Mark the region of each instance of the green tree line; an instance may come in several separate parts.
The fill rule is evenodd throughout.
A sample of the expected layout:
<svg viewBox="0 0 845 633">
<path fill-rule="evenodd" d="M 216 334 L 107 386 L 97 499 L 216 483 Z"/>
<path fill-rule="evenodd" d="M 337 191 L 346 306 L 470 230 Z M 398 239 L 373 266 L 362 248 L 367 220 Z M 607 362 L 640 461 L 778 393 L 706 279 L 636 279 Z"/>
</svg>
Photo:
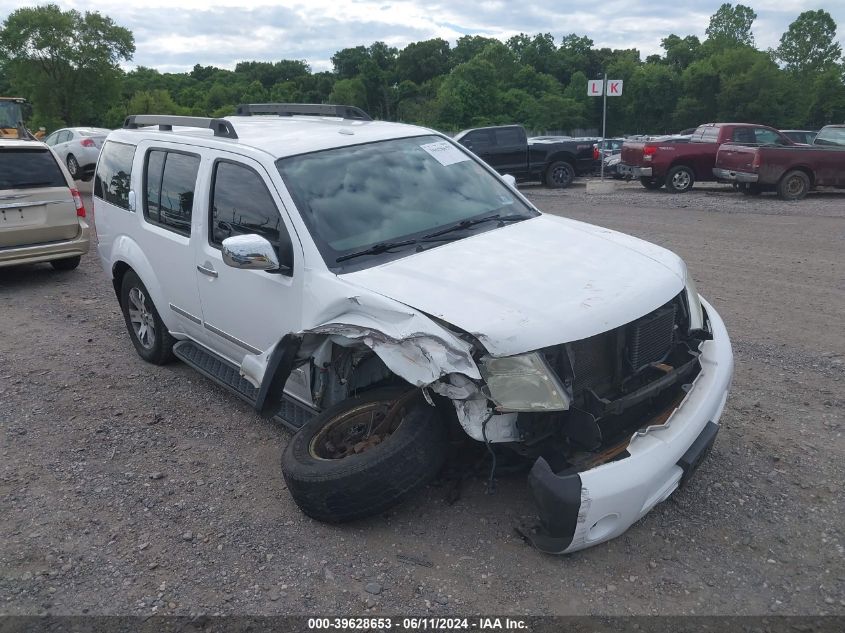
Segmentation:
<svg viewBox="0 0 845 633">
<path fill-rule="evenodd" d="M 401 49 L 379 42 L 338 50 L 331 59 L 333 71 L 315 72 L 303 60 L 242 61 L 231 70 L 197 64 L 187 73 L 164 73 L 142 66 L 125 73 L 120 65 L 131 60 L 136 48 L 132 32 L 97 12 L 63 11 L 55 4 L 17 9 L 5 18 L 0 29 L 0 94 L 23 96 L 33 102 L 32 126 L 94 125 L 118 128 L 126 115 L 148 113 L 222 116 L 233 113 L 237 103 L 274 102 L 338 103 L 360 106 L 375 118 L 421 124 L 447 131 L 492 124 L 521 123 L 536 131 L 596 128 L 600 121 L 601 100 L 586 96 L 588 78 L 624 79 L 624 97 L 607 100 L 609 134 L 671 132 L 709 121 L 753 121 L 783 128 L 816 128 L 831 122 L 845 123 L 845 64 L 832 15 L 821 9 L 802 12 L 789 26 L 775 49 L 757 49 L 752 30 L 756 15 L 750 7 L 725 3 L 712 15 L 703 40 L 694 35 L 668 34 L 660 43 L 663 53 L 643 58 L 638 50 L 599 48 L 585 35 L 521 34 L 503 41 L 480 36 L 463 36 L 453 45 L 439 38 L 411 43 Z"/>
</svg>

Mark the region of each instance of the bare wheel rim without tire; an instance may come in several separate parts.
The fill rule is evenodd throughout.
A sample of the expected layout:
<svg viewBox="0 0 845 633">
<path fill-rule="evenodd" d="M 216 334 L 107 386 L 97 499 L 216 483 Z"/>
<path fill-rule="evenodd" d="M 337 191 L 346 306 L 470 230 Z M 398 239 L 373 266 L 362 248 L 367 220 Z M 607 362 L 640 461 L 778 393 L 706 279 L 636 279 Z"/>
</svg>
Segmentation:
<svg viewBox="0 0 845 633">
<path fill-rule="evenodd" d="M 691 182 L 691 178 L 689 173 L 685 170 L 681 170 L 672 175 L 672 183 L 673 187 L 677 190 L 685 190 L 690 186 Z"/>
<path fill-rule="evenodd" d="M 129 318 L 134 333 L 141 346 L 145 349 L 151 349 L 155 346 L 156 336 L 155 321 L 153 315 L 146 305 L 147 298 L 141 289 L 133 287 L 129 292 L 128 296 L 130 305 L 128 307 Z"/>
<path fill-rule="evenodd" d="M 803 194 L 805 187 L 805 182 L 803 178 L 797 175 L 793 175 L 786 181 L 785 191 L 790 196 L 797 196 Z"/>
<path fill-rule="evenodd" d="M 349 410 L 331 420 L 311 441 L 308 449 L 313 458 L 335 460 L 362 453 L 385 441 L 401 424 L 406 414 L 405 404 L 417 395 L 413 390 L 392 402 L 371 402 Z"/>
<path fill-rule="evenodd" d="M 72 177 L 76 178 L 79 168 L 78 162 L 76 160 L 74 156 L 69 156 L 67 160 L 67 166 L 70 173 Z"/>
</svg>

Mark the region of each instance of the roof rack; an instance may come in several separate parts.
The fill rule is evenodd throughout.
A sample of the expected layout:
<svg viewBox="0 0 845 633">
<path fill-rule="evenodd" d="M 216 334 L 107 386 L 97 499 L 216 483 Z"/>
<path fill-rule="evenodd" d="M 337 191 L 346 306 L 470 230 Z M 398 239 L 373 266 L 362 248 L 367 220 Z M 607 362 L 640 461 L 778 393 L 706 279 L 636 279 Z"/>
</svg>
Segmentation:
<svg viewBox="0 0 845 633">
<path fill-rule="evenodd" d="M 213 130 L 216 137 L 223 137 L 237 140 L 238 136 L 233 125 L 225 119 L 168 115 L 155 115 L 146 114 L 142 115 L 131 115 L 125 118 L 123 129 L 135 129 L 144 126 L 158 125 L 160 131 L 172 131 L 173 125 Z"/>
<path fill-rule="evenodd" d="M 372 121 L 371 117 L 358 107 L 345 105 L 319 104 L 275 103 L 265 103 L 261 104 L 242 104 L 237 106 L 235 116 L 267 115 L 290 116 L 298 115 L 307 116 L 323 116 L 366 121 Z"/>
</svg>

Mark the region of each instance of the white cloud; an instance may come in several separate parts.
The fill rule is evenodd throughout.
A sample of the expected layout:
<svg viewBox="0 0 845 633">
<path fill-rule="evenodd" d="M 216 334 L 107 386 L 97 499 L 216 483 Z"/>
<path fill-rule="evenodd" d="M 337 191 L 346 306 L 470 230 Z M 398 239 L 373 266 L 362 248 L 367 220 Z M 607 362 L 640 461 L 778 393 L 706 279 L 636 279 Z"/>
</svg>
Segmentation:
<svg viewBox="0 0 845 633">
<path fill-rule="evenodd" d="M 413 41 L 441 37 L 453 43 L 462 34 L 479 34 L 504 40 L 516 33 L 550 32 L 558 42 L 565 33 L 587 34 L 599 47 L 638 48 L 644 56 L 662 52 L 658 43 L 668 34 L 703 36 L 710 16 L 724 0 L 604 0 L 600 2 L 533 3 L 498 0 L 478 3 L 470 0 L 318 0 L 299 1 L 271 0 L 181 0 L 177 7 L 172 0 L 147 0 L 143 3 L 111 0 L 58 0 L 61 7 L 99 11 L 132 30 L 136 39 L 136 54 L 132 65 L 150 66 L 165 71 L 185 71 L 197 63 L 231 68 L 240 60 L 304 59 L 316 70 L 329 70 L 331 56 L 341 48 L 383 41 L 400 48 Z M 745 0 L 759 15 L 753 27 L 758 47 L 776 47 L 781 34 L 801 11 L 820 7 L 815 0 Z M 840 39 L 845 30 L 845 1 L 827 1 L 825 8 L 841 26 Z M 17 7 L 32 6 L 31 2 L 0 0 L 0 20 Z"/>
</svg>

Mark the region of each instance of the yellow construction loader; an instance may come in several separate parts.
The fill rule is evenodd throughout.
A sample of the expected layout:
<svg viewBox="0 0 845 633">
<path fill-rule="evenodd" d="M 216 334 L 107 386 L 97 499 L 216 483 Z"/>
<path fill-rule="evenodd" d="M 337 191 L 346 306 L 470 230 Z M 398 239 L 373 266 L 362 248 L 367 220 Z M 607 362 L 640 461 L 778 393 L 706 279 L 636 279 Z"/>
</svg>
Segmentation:
<svg viewBox="0 0 845 633">
<path fill-rule="evenodd" d="M 18 97 L 4 97 L 0 96 L 0 139 L 7 139 L 12 138 L 40 140 L 44 135 L 45 131 L 41 128 L 34 134 L 29 131 L 25 124 L 25 116 L 30 112 L 30 106 L 26 99 Z"/>
</svg>

